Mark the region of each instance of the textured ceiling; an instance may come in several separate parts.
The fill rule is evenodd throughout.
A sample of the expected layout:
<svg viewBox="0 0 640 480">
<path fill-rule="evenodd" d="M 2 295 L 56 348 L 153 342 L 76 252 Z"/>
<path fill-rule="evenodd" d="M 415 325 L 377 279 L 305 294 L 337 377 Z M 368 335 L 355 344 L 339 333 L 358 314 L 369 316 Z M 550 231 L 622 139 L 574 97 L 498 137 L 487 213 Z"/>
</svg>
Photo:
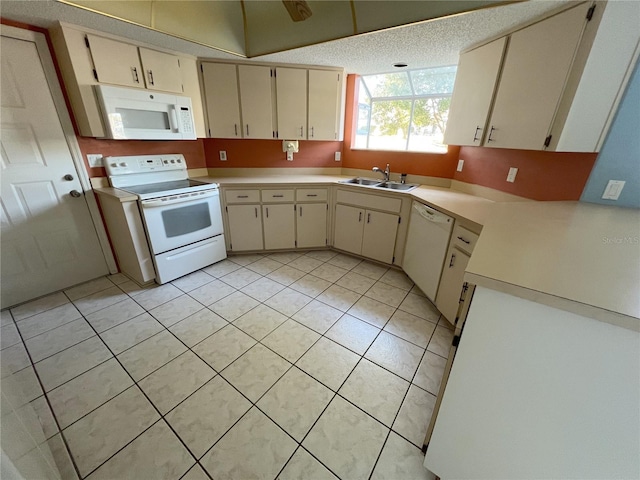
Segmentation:
<svg viewBox="0 0 640 480">
<path fill-rule="evenodd" d="M 446 18 L 328 42 L 320 44 L 253 58 L 252 61 L 334 66 L 344 67 L 349 73 L 367 74 L 393 71 L 392 63 L 405 62 L 410 69 L 433 66 L 457 64 L 459 51 L 560 6 L 572 0 L 531 0 L 526 2 L 481 10 Z M 210 48 L 50 0 L 1 0 L 0 13 L 2 17 L 47 28 L 59 21 L 79 25 L 168 49 L 204 58 L 239 59 L 239 57 Z"/>
</svg>

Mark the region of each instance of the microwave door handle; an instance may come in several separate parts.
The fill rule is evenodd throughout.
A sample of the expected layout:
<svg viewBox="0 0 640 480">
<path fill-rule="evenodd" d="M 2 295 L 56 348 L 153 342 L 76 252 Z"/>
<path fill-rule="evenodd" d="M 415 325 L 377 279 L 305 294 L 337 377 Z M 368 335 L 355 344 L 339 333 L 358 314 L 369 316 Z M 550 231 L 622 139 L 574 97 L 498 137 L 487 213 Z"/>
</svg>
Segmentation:
<svg viewBox="0 0 640 480">
<path fill-rule="evenodd" d="M 171 127 L 172 131 L 179 132 L 181 132 L 180 125 L 178 121 L 177 114 L 177 107 L 176 105 L 172 105 L 170 109 L 170 119 Z"/>
</svg>

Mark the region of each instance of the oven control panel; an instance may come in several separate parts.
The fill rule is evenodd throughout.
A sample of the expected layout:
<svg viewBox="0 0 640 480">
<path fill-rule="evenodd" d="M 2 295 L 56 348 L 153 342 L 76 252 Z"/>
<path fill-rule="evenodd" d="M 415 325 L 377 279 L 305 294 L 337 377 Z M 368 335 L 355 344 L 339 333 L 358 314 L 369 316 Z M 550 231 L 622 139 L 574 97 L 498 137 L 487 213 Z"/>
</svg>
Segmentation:
<svg viewBox="0 0 640 480">
<path fill-rule="evenodd" d="M 114 176 L 126 174 L 158 172 L 166 172 L 176 170 L 186 170 L 187 166 L 183 154 L 164 154 L 162 155 L 119 156 L 105 157 L 105 166 L 108 176 Z"/>
</svg>

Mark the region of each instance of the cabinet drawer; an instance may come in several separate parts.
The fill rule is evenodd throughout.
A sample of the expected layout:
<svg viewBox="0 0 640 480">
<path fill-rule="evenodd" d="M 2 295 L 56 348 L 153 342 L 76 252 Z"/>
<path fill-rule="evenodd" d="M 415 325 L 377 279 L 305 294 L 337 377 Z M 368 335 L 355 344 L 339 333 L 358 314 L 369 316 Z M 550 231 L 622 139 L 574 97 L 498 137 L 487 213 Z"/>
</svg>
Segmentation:
<svg viewBox="0 0 640 480">
<path fill-rule="evenodd" d="M 285 190 L 261 190 L 262 202 L 278 203 L 279 202 L 294 202 L 294 190 L 287 189 Z"/>
<path fill-rule="evenodd" d="M 401 208 L 402 203 L 401 199 L 382 196 L 365 194 L 344 190 L 338 190 L 337 195 L 337 202 L 340 203 L 350 204 L 372 209 L 383 210 L 395 213 L 399 213 Z"/>
<path fill-rule="evenodd" d="M 461 225 L 456 225 L 453 232 L 452 237 L 452 241 L 455 246 L 464 251 L 470 254 L 472 253 L 476 243 L 479 236 Z"/>
<path fill-rule="evenodd" d="M 327 201 L 328 196 L 327 189 L 298 189 L 296 192 L 296 202 L 309 201 Z"/>
<path fill-rule="evenodd" d="M 225 193 L 225 198 L 227 203 L 260 203 L 260 194 L 259 190 L 227 190 Z"/>
</svg>

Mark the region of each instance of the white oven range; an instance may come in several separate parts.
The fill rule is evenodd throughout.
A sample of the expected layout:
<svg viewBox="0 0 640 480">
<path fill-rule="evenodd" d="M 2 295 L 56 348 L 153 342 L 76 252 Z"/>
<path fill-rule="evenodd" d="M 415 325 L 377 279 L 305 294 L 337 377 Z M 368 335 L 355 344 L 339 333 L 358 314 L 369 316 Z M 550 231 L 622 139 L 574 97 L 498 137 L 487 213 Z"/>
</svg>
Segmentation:
<svg viewBox="0 0 640 480">
<path fill-rule="evenodd" d="M 105 165 L 111 186 L 138 195 L 138 201 L 155 267 L 157 284 L 165 283 L 226 258 L 226 253 L 218 185 L 189 180 L 184 156 L 180 154 L 105 157 Z"/>
</svg>

